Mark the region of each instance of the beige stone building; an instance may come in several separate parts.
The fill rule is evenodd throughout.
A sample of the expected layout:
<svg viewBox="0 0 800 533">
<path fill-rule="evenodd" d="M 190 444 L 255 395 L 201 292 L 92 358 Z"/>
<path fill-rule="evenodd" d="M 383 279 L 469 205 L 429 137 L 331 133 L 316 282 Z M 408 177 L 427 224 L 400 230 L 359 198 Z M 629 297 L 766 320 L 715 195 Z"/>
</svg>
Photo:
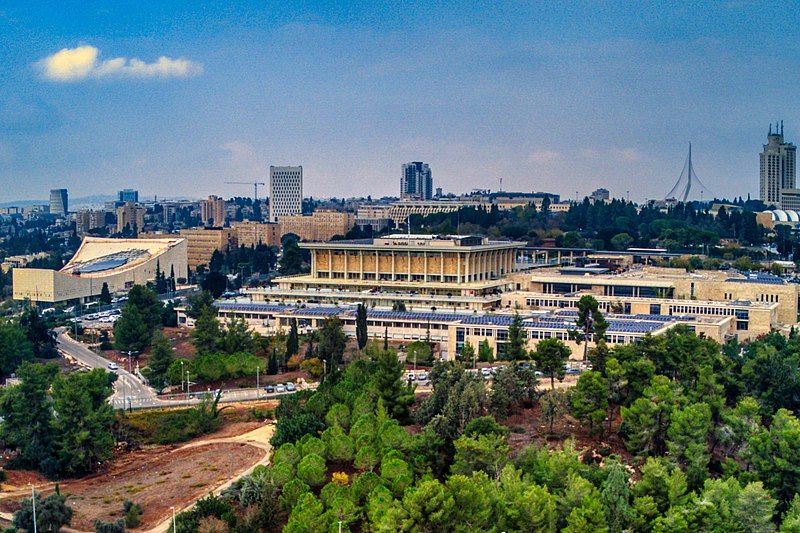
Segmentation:
<svg viewBox="0 0 800 533">
<path fill-rule="evenodd" d="M 280 224 L 274 223 L 263 223 L 248 221 L 236 222 L 232 224 L 232 228 L 236 231 L 238 245 L 243 246 L 252 247 L 261 244 L 269 246 L 280 246 L 282 233 Z"/>
<path fill-rule="evenodd" d="M 117 223 L 116 230 L 118 234 L 124 231 L 127 226 L 131 230 L 135 227 L 140 231 L 144 226 L 144 217 L 146 210 L 143 206 L 130 202 L 126 202 L 124 205 L 120 206 L 116 209 Z"/>
<path fill-rule="evenodd" d="M 121 239 L 86 237 L 70 261 L 60 270 L 37 269 L 27 268 L 15 269 L 13 280 L 13 297 L 17 300 L 29 299 L 34 302 L 53 303 L 71 301 L 89 301 L 99 296 L 105 282 L 111 293 L 125 292 L 135 284 L 144 284 L 155 278 L 157 266 L 164 272 L 175 272 L 176 277 L 187 277 L 187 241 L 175 235 L 172 238 L 154 239 Z"/>
<path fill-rule="evenodd" d="M 76 231 L 78 235 L 84 235 L 93 229 L 104 227 L 106 224 L 105 220 L 106 212 L 101 210 L 85 210 L 75 213 Z"/>
<path fill-rule="evenodd" d="M 512 276 L 514 289 L 544 295 L 563 296 L 585 294 L 590 294 L 605 301 L 631 302 L 637 299 L 653 299 L 653 306 L 659 299 L 690 303 L 707 301 L 715 302 L 775 304 L 774 327 L 789 326 L 797 323 L 799 285 L 785 281 L 779 277 L 764 273 L 751 273 L 745 274 L 732 271 L 699 271 L 688 273 L 681 269 L 644 267 L 615 275 L 562 275 L 556 270 L 539 270 L 528 273 L 518 273 Z M 669 309 L 661 307 L 662 314 Z"/>
<path fill-rule="evenodd" d="M 344 236 L 355 225 L 355 219 L 353 213 L 324 209 L 319 209 L 310 215 L 291 215 L 278 217 L 278 222 L 281 226 L 281 235 L 293 233 L 299 236 L 302 241 L 327 241 L 337 235 Z"/>
<path fill-rule="evenodd" d="M 180 236 L 187 240 L 187 248 L 188 264 L 189 268 L 195 269 L 200 265 L 208 265 L 215 250 L 223 253 L 230 249 L 238 246 L 236 231 L 231 228 L 208 227 L 210 228 L 202 228 L 184 229 L 180 231 Z"/>
</svg>

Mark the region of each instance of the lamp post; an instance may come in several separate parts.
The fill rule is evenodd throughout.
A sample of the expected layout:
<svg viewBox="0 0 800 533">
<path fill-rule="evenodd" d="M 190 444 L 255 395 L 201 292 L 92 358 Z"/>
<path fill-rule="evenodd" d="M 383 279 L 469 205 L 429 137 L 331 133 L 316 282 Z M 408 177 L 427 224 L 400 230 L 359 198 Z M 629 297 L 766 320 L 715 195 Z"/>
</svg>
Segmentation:
<svg viewBox="0 0 800 533">
<path fill-rule="evenodd" d="M 177 530 L 176 525 L 176 517 L 175 506 L 171 506 L 172 514 L 172 533 L 176 533 Z"/>
<path fill-rule="evenodd" d="M 183 369 L 184 365 L 184 361 L 181 360 L 180 363 L 181 368 L 180 373 L 180 377 L 181 381 L 180 386 L 180 392 L 183 393 L 184 389 L 184 381 L 183 383 L 184 371 Z"/>
<path fill-rule="evenodd" d="M 37 523 L 36 512 L 35 489 L 33 485 L 31 485 L 32 497 L 32 502 L 33 524 L 33 529 L 34 533 L 38 533 L 38 528 Z"/>
<path fill-rule="evenodd" d="M 256 399 L 259 400 L 260 398 L 260 389 L 259 376 L 260 368 L 261 367 L 257 366 L 257 370 L 256 391 Z"/>
</svg>

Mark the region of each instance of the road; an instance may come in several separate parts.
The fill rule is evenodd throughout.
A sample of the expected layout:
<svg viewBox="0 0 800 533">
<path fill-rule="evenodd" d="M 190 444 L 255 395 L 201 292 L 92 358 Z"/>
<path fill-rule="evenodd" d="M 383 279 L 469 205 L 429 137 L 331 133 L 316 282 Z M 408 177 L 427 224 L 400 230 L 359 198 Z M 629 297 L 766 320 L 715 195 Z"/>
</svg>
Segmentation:
<svg viewBox="0 0 800 533">
<path fill-rule="evenodd" d="M 192 390 L 189 395 L 185 394 L 168 395 L 159 397 L 154 389 L 146 385 L 136 376 L 120 366 L 116 372 L 118 378 L 114 385 L 114 392 L 109 401 L 113 407 L 139 409 L 146 408 L 173 407 L 183 405 L 191 405 L 200 403 L 205 396 L 214 392 L 202 390 Z M 90 350 L 86 345 L 69 337 L 65 328 L 56 329 L 58 350 L 86 367 L 108 369 L 110 361 Z M 268 398 L 278 398 L 283 394 L 267 393 L 261 389 L 251 388 L 225 389 L 219 401 L 223 403 L 260 400 Z M 316 388 L 316 384 L 311 383 L 306 388 Z"/>
</svg>

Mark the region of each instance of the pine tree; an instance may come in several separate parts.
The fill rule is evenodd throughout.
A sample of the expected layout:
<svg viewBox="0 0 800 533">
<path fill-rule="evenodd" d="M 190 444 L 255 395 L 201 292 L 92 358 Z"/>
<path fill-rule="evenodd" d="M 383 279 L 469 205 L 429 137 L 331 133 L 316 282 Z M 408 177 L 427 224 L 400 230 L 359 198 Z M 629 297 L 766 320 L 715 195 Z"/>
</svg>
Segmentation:
<svg viewBox="0 0 800 533">
<path fill-rule="evenodd" d="M 365 306 L 361 303 L 359 303 L 357 308 L 356 319 L 356 337 L 359 349 L 363 350 L 367 343 L 368 336 L 367 333 L 367 311 Z"/>
<path fill-rule="evenodd" d="M 99 300 L 101 304 L 106 305 L 110 304 L 112 299 L 107 282 L 103 282 L 100 296 Z"/>
<path fill-rule="evenodd" d="M 156 331 L 153 337 L 152 346 L 152 352 L 148 367 L 148 378 L 151 386 L 160 391 L 167 385 L 167 372 L 173 360 L 173 349 L 168 339 L 160 331 Z"/>
<path fill-rule="evenodd" d="M 506 345 L 505 358 L 510 361 L 523 360 L 528 358 L 528 353 L 526 349 L 526 342 L 522 319 L 517 311 L 515 312 L 508 330 L 508 339 Z"/>
<path fill-rule="evenodd" d="M 290 329 L 286 345 L 286 355 L 287 360 L 292 356 L 299 353 L 299 339 L 298 334 L 297 319 L 291 319 Z"/>
</svg>

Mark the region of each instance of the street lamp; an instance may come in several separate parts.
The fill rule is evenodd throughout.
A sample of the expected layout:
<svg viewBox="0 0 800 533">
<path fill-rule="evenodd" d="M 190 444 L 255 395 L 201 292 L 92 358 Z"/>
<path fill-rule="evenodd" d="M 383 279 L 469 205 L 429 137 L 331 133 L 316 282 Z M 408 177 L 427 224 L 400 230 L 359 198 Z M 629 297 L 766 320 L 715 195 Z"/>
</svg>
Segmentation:
<svg viewBox="0 0 800 533">
<path fill-rule="evenodd" d="M 257 366 L 257 370 L 256 393 L 256 399 L 259 400 L 260 398 L 260 389 L 259 376 L 260 368 L 261 367 Z"/>
<path fill-rule="evenodd" d="M 184 372 L 183 368 L 184 366 L 184 362 L 182 359 L 180 362 L 181 369 L 180 372 L 180 377 L 181 381 L 180 386 L 180 392 L 184 392 L 184 381 L 183 383 Z"/>
<path fill-rule="evenodd" d="M 176 523 L 176 517 L 175 506 L 171 506 L 172 514 L 172 533 L 176 533 L 177 532 Z"/>
<path fill-rule="evenodd" d="M 33 485 L 31 485 L 32 497 L 32 502 L 33 524 L 33 529 L 34 533 L 38 533 L 37 524 L 36 512 L 35 489 Z"/>
</svg>

